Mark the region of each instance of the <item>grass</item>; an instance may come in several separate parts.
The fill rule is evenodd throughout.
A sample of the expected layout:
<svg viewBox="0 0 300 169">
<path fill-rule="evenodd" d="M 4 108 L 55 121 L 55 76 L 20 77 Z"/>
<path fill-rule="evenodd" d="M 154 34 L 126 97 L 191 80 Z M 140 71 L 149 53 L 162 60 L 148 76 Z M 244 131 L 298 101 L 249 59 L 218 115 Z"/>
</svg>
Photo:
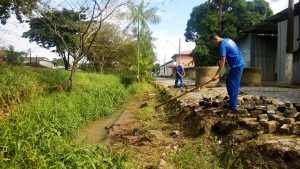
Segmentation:
<svg viewBox="0 0 300 169">
<path fill-rule="evenodd" d="M 69 72 L 15 67 L 1 67 L 0 88 L 1 93 L 0 98 L 2 108 L 9 112 L 9 117 L 0 120 L 0 168 L 123 168 L 126 166 L 123 155 L 118 155 L 108 150 L 101 146 L 77 145 L 72 143 L 69 138 L 76 132 L 81 125 L 97 118 L 109 115 L 126 102 L 129 94 L 138 94 L 138 87 L 124 87 L 117 76 L 86 73 L 77 73 L 75 77 L 74 90 L 69 93 L 64 91 L 64 87 Z"/>
<path fill-rule="evenodd" d="M 194 145 L 187 145 L 184 147 L 180 148 L 174 152 L 169 155 L 169 161 L 170 161 L 179 169 L 199 169 L 197 168 L 206 169 L 221 169 L 218 159 L 212 154 L 208 144 L 201 143 L 196 146 Z"/>
</svg>

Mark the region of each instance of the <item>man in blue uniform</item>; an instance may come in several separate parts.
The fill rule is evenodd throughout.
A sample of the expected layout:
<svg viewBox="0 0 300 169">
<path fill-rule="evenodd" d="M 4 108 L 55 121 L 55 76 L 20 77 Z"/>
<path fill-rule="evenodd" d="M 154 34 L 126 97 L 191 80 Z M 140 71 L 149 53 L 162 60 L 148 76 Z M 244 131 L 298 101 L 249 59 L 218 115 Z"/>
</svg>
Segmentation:
<svg viewBox="0 0 300 169">
<path fill-rule="evenodd" d="M 226 59 L 229 66 L 229 72 L 226 79 L 226 84 L 227 90 L 229 97 L 228 109 L 226 110 L 231 110 L 236 111 L 237 105 L 238 96 L 242 74 L 244 67 L 244 62 L 243 57 L 234 41 L 228 38 L 222 38 L 215 34 L 210 36 L 210 41 L 219 48 L 220 56 L 219 63 L 219 67 L 212 80 L 216 80 L 219 76 L 220 73 L 224 67 Z"/>
<path fill-rule="evenodd" d="M 184 85 L 184 79 L 183 81 L 184 73 L 184 67 L 183 69 L 182 65 L 178 64 L 176 64 L 175 69 L 176 73 L 175 80 L 175 88 L 178 87 L 180 87 L 181 89 Z M 178 86 L 178 81 L 180 81 L 180 85 Z"/>
</svg>

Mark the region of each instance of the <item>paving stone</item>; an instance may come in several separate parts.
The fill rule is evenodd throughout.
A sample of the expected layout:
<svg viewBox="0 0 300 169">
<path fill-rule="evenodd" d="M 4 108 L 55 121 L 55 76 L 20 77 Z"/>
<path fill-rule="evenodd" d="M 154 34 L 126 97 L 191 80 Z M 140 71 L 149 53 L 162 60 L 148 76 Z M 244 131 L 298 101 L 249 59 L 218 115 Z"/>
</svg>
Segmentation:
<svg viewBox="0 0 300 169">
<path fill-rule="evenodd" d="M 268 115 L 272 115 L 270 114 L 275 115 L 275 111 L 273 110 L 267 110 L 266 114 L 267 112 Z"/>
<path fill-rule="evenodd" d="M 267 104 L 272 104 L 273 99 L 271 98 L 266 98 L 265 101 Z"/>
<path fill-rule="evenodd" d="M 289 125 L 295 124 L 295 119 L 293 118 L 284 118 L 284 122 L 282 123 L 286 124 L 290 124 Z"/>
<path fill-rule="evenodd" d="M 268 119 L 268 115 L 266 114 L 261 114 L 257 116 L 257 120 L 259 121 L 263 119 Z"/>
<path fill-rule="evenodd" d="M 243 108 L 247 109 L 249 111 L 254 110 L 256 108 L 252 105 L 244 105 Z"/>
<path fill-rule="evenodd" d="M 264 101 L 268 98 L 265 96 L 260 96 L 259 98 L 260 100 L 264 100 Z"/>
<path fill-rule="evenodd" d="M 294 104 L 295 109 L 296 107 L 297 112 L 300 112 L 300 103 L 295 103 L 297 104 Z"/>
<path fill-rule="evenodd" d="M 284 124 L 280 127 L 279 132 L 282 134 L 290 134 L 291 129 L 291 125 L 285 124 Z"/>
<path fill-rule="evenodd" d="M 292 110 L 288 109 L 287 109 L 283 112 L 283 116 L 289 118 L 294 117 L 294 112 Z"/>
<path fill-rule="evenodd" d="M 260 110 L 266 109 L 268 107 L 261 105 L 257 106 L 255 106 L 255 109 Z"/>
<path fill-rule="evenodd" d="M 212 102 L 212 107 L 221 107 L 223 104 L 224 103 L 217 99 Z"/>
<path fill-rule="evenodd" d="M 262 114 L 262 110 L 252 110 L 251 112 L 250 110 L 251 117 L 255 118 L 260 114 Z"/>
<path fill-rule="evenodd" d="M 203 100 L 199 101 L 199 106 L 204 106 L 205 102 L 206 101 Z"/>
<path fill-rule="evenodd" d="M 268 119 L 263 119 L 259 120 L 260 127 L 261 126 L 265 128 L 267 127 Z"/>
<path fill-rule="evenodd" d="M 277 127 L 278 123 L 277 121 L 268 121 L 266 125 L 266 133 L 267 133 L 271 134 L 276 132 Z"/>
<path fill-rule="evenodd" d="M 199 107 L 195 107 L 194 110 L 195 112 L 199 112 L 199 111 L 203 110 L 204 107 L 202 106 L 197 106 Z"/>
<path fill-rule="evenodd" d="M 204 104 L 205 107 L 212 107 L 212 102 L 210 102 L 206 101 Z"/>
<path fill-rule="evenodd" d="M 273 111 L 277 110 L 277 106 L 272 104 L 268 104 L 270 105 L 267 105 L 267 110 L 275 110 Z"/>
<path fill-rule="evenodd" d="M 292 133 L 298 135 L 300 135 L 300 122 L 296 122 L 293 126 L 293 130 Z M 300 141 L 299 140 L 299 142 L 300 142 Z"/>
<path fill-rule="evenodd" d="M 243 105 L 244 103 L 245 102 L 241 99 L 238 99 L 238 105 Z"/>
<path fill-rule="evenodd" d="M 279 106 L 285 106 L 285 104 L 281 101 L 274 99 L 272 102 L 272 104 Z"/>
<path fill-rule="evenodd" d="M 300 112 L 297 112 L 297 114 L 296 112 L 294 116 L 296 121 L 300 121 Z"/>
<path fill-rule="evenodd" d="M 288 107 L 294 106 L 293 105 L 293 103 L 289 101 L 284 101 L 285 105 Z"/>
<path fill-rule="evenodd" d="M 240 114 L 249 114 L 247 109 L 239 108 L 237 108 L 237 112 Z"/>
<path fill-rule="evenodd" d="M 260 99 L 259 96 L 253 96 L 250 98 L 254 101 L 258 101 Z"/>
<path fill-rule="evenodd" d="M 286 110 L 286 106 L 284 105 L 279 105 L 277 108 L 278 111 L 283 112 Z"/>
</svg>

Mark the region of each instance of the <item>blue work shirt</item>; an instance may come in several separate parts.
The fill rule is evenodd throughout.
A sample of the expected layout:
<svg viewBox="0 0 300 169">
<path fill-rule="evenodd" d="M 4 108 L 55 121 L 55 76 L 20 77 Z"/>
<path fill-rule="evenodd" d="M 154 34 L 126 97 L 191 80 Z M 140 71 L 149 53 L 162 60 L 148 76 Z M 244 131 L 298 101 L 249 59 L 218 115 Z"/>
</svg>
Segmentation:
<svg viewBox="0 0 300 169">
<path fill-rule="evenodd" d="M 176 71 L 180 73 L 182 76 L 183 74 L 183 67 L 179 64 L 177 67 Z M 181 78 L 177 73 L 176 72 L 176 77 Z"/>
<path fill-rule="evenodd" d="M 240 67 L 244 66 L 244 62 L 243 57 L 238 48 L 235 42 L 232 40 L 228 38 L 224 38 L 221 43 L 220 46 L 220 56 L 222 57 L 226 57 L 227 61 L 228 65 L 229 63 L 230 68 Z"/>
</svg>

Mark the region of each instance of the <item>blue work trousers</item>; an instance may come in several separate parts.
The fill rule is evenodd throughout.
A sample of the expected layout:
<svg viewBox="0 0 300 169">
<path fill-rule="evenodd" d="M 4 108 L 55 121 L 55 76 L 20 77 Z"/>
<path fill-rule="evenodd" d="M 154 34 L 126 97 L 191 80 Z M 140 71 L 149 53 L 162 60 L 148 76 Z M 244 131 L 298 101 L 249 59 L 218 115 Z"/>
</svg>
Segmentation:
<svg viewBox="0 0 300 169">
<path fill-rule="evenodd" d="M 229 74 L 227 76 L 226 80 L 226 84 L 227 90 L 229 97 L 228 109 L 236 110 L 237 106 L 238 95 L 239 93 L 240 83 L 242 75 L 242 73 L 244 68 L 243 66 L 241 67 L 232 68 L 229 70 Z"/>
<path fill-rule="evenodd" d="M 183 87 L 184 86 L 184 82 L 183 78 L 179 77 L 180 76 L 175 76 L 175 87 Z M 178 81 L 180 81 L 180 86 L 178 86 Z"/>
</svg>

